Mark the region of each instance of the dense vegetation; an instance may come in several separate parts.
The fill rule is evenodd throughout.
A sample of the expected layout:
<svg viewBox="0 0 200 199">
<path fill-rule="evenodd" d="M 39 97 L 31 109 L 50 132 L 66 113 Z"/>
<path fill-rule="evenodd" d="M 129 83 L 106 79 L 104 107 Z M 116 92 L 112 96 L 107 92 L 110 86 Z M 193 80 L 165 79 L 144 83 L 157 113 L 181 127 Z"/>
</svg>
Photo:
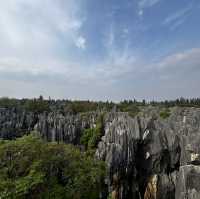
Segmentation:
<svg viewBox="0 0 200 199">
<path fill-rule="evenodd" d="M 4 199 L 42 198 L 46 199 L 53 198 L 60 199 L 64 198 L 75 199 L 93 199 L 98 198 L 101 188 L 101 183 L 105 173 L 105 167 L 103 163 L 94 159 L 85 152 L 80 152 L 80 150 L 71 145 L 51 143 L 46 143 L 39 138 L 32 135 L 25 136 L 14 141 L 0 141 L 0 198 Z"/>
<path fill-rule="evenodd" d="M 170 107 L 178 106 L 183 107 L 200 107 L 200 98 L 189 99 L 179 98 L 181 99 L 171 100 L 160 101 L 158 102 L 154 101 L 150 101 L 148 102 L 144 100 L 140 101 L 135 100 L 125 100 L 121 102 L 117 103 L 107 101 L 107 102 L 98 101 L 100 102 L 87 101 L 80 101 L 62 100 L 44 99 L 41 95 L 39 98 L 31 99 L 22 99 L 20 100 L 16 99 L 12 99 L 4 97 L 5 98 L 0 98 L 0 108 L 17 108 L 21 110 L 23 110 L 40 113 L 46 111 L 52 111 L 59 110 L 60 112 L 67 113 L 72 113 L 74 114 L 100 110 L 101 111 L 109 111 L 113 110 L 113 109 L 117 111 L 127 112 L 133 117 L 140 111 L 140 107 L 149 106 L 149 105 L 154 106 L 158 106 L 167 108 Z"/>
<path fill-rule="evenodd" d="M 44 100 L 42 96 L 41 96 L 37 99 L 24 99 L 20 100 L 16 99 L 11 99 L 4 97 L 5 98 L 0 98 L 0 108 L 17 108 L 22 110 L 26 110 L 27 111 L 40 113 L 46 111 L 50 111 L 50 104 L 48 100 Z"/>
<path fill-rule="evenodd" d="M 85 129 L 82 136 L 80 141 L 82 142 L 80 143 L 84 145 L 86 150 L 90 151 L 96 148 L 98 143 L 100 140 L 103 134 L 104 127 L 103 126 L 103 115 L 101 115 L 98 119 L 96 125 L 96 127 L 87 129 Z"/>
<path fill-rule="evenodd" d="M 160 117 L 164 119 L 168 118 L 170 115 L 171 114 L 169 109 L 165 108 L 167 109 L 161 111 L 160 113 Z"/>
</svg>

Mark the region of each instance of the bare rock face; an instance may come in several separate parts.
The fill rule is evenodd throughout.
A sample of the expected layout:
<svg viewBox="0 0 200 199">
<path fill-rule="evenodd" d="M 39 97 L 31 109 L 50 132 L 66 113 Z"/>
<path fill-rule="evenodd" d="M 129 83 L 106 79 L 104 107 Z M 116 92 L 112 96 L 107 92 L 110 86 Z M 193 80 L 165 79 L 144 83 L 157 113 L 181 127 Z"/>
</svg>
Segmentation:
<svg viewBox="0 0 200 199">
<path fill-rule="evenodd" d="M 186 199 L 199 199 L 200 197 L 200 166 L 190 165 L 184 165 L 186 166 L 181 166 L 177 177 L 178 177 L 176 187 L 176 198 L 181 199 L 181 198 Z"/>
<path fill-rule="evenodd" d="M 51 112 L 49 113 L 45 112 L 40 114 L 19 110 L 12 108 L 14 109 L 0 109 L 0 138 L 7 139 L 13 139 L 17 137 L 20 137 L 33 131 L 38 131 L 42 138 L 48 141 L 64 142 L 66 143 L 79 144 L 81 134 L 85 128 L 93 128 L 100 113 L 93 112 L 86 114 L 78 114 L 74 115 L 70 114 L 65 114 L 58 112 Z"/>
<path fill-rule="evenodd" d="M 26 112 L 19 110 L 14 109 L 16 108 L 10 109 L 8 109 L 0 108 L 0 138 L 9 139 L 13 139 L 13 138 L 22 136 L 33 129 L 38 120 L 38 116 L 36 114 L 29 112 L 31 113 L 26 113 Z"/>
<path fill-rule="evenodd" d="M 138 187 L 135 182 L 136 174 L 137 176 L 136 169 L 136 161 L 137 141 L 140 136 L 140 132 L 138 122 L 129 117 L 127 113 L 111 113 L 106 116 L 105 125 L 105 134 L 102 138 L 102 140 L 99 144 L 96 154 L 97 158 L 104 160 L 107 164 L 109 173 L 107 181 L 109 185 L 109 192 L 115 193 L 120 198 L 132 197 L 138 194 Z"/>
<path fill-rule="evenodd" d="M 130 118 L 127 113 L 122 113 L 108 114 L 105 126 L 105 134 L 98 146 L 96 153 L 96 157 L 103 160 L 107 163 L 109 173 L 107 181 L 109 192 L 114 194 L 113 199 L 135 198 L 136 199 L 192 199 L 200 198 L 199 194 L 200 184 L 200 174 L 199 176 L 200 165 L 200 110 L 191 108 L 185 109 L 178 108 L 173 110 L 171 116 L 165 120 L 163 119 L 145 115 L 134 118 Z"/>
<path fill-rule="evenodd" d="M 64 115 L 60 113 L 56 113 L 52 112 L 53 113 L 39 115 L 39 119 L 37 123 L 35 125 L 34 129 L 39 132 L 42 137 L 48 141 L 58 142 L 62 142 L 75 144 L 79 144 L 81 134 L 85 128 L 91 128 L 95 127 L 96 121 L 98 117 L 99 113 L 92 113 L 88 114 L 85 116 L 80 114 L 74 115 Z"/>
</svg>

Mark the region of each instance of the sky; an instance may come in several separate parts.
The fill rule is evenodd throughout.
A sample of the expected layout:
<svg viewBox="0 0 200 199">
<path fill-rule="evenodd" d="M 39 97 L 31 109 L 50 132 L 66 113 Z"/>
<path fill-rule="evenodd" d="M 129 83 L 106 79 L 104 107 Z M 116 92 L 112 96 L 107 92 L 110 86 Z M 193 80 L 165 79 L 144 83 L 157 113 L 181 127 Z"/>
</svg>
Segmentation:
<svg viewBox="0 0 200 199">
<path fill-rule="evenodd" d="M 125 99 L 140 99 L 155 100 L 174 99 L 180 97 L 200 97 L 200 9 L 200 0 L 194 0 L 69 0 L 0 0 L 0 96 L 20 98 L 30 98 L 42 95 L 47 98 L 51 95 L 51 98 L 88 100 L 106 100 L 119 101 Z"/>
</svg>

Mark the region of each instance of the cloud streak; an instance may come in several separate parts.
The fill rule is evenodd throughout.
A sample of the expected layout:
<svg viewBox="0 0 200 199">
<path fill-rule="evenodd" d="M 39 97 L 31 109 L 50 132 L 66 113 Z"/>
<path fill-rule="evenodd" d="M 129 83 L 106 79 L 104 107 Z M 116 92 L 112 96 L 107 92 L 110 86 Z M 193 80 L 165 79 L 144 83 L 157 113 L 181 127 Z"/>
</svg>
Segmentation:
<svg viewBox="0 0 200 199">
<path fill-rule="evenodd" d="M 200 58 L 199 60 L 200 54 L 200 48 L 192 48 L 194 49 L 189 49 L 182 52 L 179 52 L 168 56 L 161 60 L 156 66 L 160 71 L 164 71 L 172 75 L 174 75 L 178 73 L 180 74 L 185 73 L 191 73 L 196 72 L 200 73 Z"/>
<path fill-rule="evenodd" d="M 191 4 L 189 4 L 189 5 L 182 9 L 177 11 L 174 13 L 165 18 L 165 19 L 162 24 L 166 26 L 169 26 L 171 30 L 177 29 L 176 28 L 184 23 L 187 18 L 191 13 L 192 9 L 193 8 Z"/>
<path fill-rule="evenodd" d="M 159 3 L 160 0 L 140 0 L 138 4 L 140 8 L 144 8 L 151 7 L 158 3 Z"/>
<path fill-rule="evenodd" d="M 159 3 L 161 0 L 139 0 L 138 3 L 138 15 L 141 16 L 143 15 L 145 9 L 149 8 Z"/>
</svg>

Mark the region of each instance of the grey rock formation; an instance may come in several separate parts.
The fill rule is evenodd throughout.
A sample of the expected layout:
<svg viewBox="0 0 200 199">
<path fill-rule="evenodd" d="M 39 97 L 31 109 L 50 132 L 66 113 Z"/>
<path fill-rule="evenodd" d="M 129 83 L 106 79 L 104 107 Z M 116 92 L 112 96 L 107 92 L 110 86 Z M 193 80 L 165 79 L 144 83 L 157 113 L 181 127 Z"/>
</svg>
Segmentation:
<svg viewBox="0 0 200 199">
<path fill-rule="evenodd" d="M 164 120 L 158 117 L 158 114 L 143 114 L 133 119 L 129 117 L 127 113 L 117 113 L 114 115 L 108 114 L 105 127 L 105 134 L 98 146 L 96 153 L 96 157 L 103 160 L 107 163 L 109 174 L 107 181 L 108 187 L 114 198 L 124 199 L 122 198 L 169 199 L 193 199 L 199 198 L 200 180 L 199 170 L 200 166 L 200 110 L 192 108 L 185 109 L 179 108 L 174 108 L 169 118 Z"/>
<path fill-rule="evenodd" d="M 38 120 L 38 116 L 36 114 L 29 112 L 29 113 L 19 110 L 14 109 L 16 108 L 11 109 L 7 109 L 1 108 L 0 111 L 0 138 L 9 139 L 16 138 L 14 137 L 19 137 L 25 134 L 33 129 Z"/>
<path fill-rule="evenodd" d="M 24 134 L 28 134 L 33 131 L 38 131 L 42 138 L 48 141 L 64 142 L 66 143 L 79 144 L 80 137 L 83 129 L 88 128 L 93 128 L 100 113 L 93 112 L 86 114 L 78 114 L 74 115 L 70 114 L 63 114 L 59 112 L 51 112 L 49 113 L 45 112 L 40 114 L 13 109 L 0 109 L 0 138 L 9 139 L 13 139 L 17 137 L 23 136 Z"/>
<path fill-rule="evenodd" d="M 200 166 L 190 165 L 185 165 L 180 167 L 179 172 L 177 178 L 178 176 L 176 187 L 176 198 L 179 199 L 199 199 L 200 197 Z"/>
<path fill-rule="evenodd" d="M 38 121 L 35 125 L 34 129 L 39 132 L 42 137 L 48 141 L 53 141 L 69 143 L 75 144 L 79 144 L 80 142 L 80 138 L 82 133 L 85 128 L 91 128 L 95 127 L 96 121 L 98 117 L 99 113 L 94 113 L 92 112 L 85 115 L 84 114 L 70 115 L 71 114 L 64 115 L 60 113 L 52 112 L 53 113 L 39 115 L 39 117 Z"/>
</svg>

